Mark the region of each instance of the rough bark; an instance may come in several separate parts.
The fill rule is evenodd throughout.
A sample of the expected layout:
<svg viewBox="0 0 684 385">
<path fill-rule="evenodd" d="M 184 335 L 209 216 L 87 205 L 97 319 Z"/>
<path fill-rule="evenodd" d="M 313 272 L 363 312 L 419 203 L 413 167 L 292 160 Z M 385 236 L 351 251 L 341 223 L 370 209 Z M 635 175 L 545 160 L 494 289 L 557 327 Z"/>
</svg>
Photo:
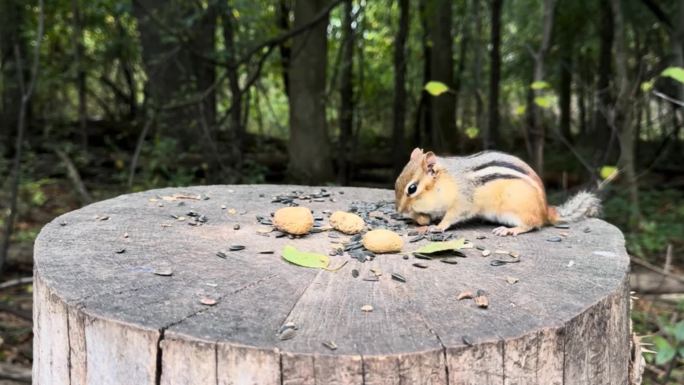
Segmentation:
<svg viewBox="0 0 684 385">
<path fill-rule="evenodd" d="M 406 97 L 407 99 L 406 86 L 406 69 L 407 65 L 406 56 L 406 45 L 409 29 L 409 7 L 410 5 L 408 0 L 399 0 L 399 9 L 400 15 L 397 33 L 394 44 L 394 91 L 393 114 L 393 164 L 395 175 L 399 174 L 408 157 L 405 140 Z"/>
<path fill-rule="evenodd" d="M 618 131 L 618 137 L 620 144 L 620 152 L 619 165 L 624 174 L 630 198 L 630 221 L 632 225 L 636 225 L 641 216 L 639 207 L 638 184 L 634 154 L 635 148 L 635 141 L 632 103 L 635 89 L 634 82 L 630 77 L 629 70 L 627 63 L 628 57 L 625 32 L 625 24 L 621 0 L 609 0 L 613 16 L 613 20 L 615 44 L 615 53 L 614 58 L 615 62 L 617 95 L 613 113 L 612 128 Z"/>
<path fill-rule="evenodd" d="M 498 134 L 500 116 L 499 109 L 499 94 L 500 82 L 501 60 L 500 48 L 501 38 L 501 12 L 503 0 L 491 0 L 491 39 L 490 62 L 489 99 L 489 117 L 488 126 L 483 135 L 483 147 L 487 149 L 497 148 Z"/>
<path fill-rule="evenodd" d="M 452 90 L 454 86 L 453 81 L 454 76 L 452 22 L 452 0 L 435 0 L 427 4 L 427 15 L 428 39 L 431 44 L 430 57 L 430 80 L 442 82 Z M 431 120 L 432 124 L 431 139 L 432 148 L 440 152 L 455 150 L 458 142 L 455 122 L 454 107 L 455 98 L 453 92 L 447 92 L 431 98 Z"/>
<path fill-rule="evenodd" d="M 345 0 L 343 8 L 344 15 L 342 22 L 342 43 L 340 85 L 340 108 L 339 112 L 340 128 L 338 148 L 338 182 L 343 185 L 348 184 L 351 178 L 350 157 L 351 143 L 353 131 L 354 104 L 353 75 L 354 44 L 355 40 L 354 32 L 352 28 L 353 10 L 353 4 L 352 0 Z"/>
<path fill-rule="evenodd" d="M 332 163 L 326 117 L 325 93 L 327 58 L 327 35 L 328 15 L 307 31 L 293 37 L 293 55 L 290 68 L 290 93 L 289 97 L 290 115 L 289 165 L 288 173 L 293 180 L 310 183 L 329 181 L 332 176 Z M 296 0 L 294 8 L 294 28 L 307 24 L 313 18 L 329 3 L 325 0 Z"/>
</svg>

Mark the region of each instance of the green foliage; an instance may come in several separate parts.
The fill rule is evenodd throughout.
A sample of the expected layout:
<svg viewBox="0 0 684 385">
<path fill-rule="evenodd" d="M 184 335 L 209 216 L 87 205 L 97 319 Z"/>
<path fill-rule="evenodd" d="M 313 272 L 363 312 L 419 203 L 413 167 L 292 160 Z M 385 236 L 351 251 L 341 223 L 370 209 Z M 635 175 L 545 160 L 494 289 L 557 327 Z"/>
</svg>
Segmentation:
<svg viewBox="0 0 684 385">
<path fill-rule="evenodd" d="M 542 90 L 550 88 L 550 84 L 548 82 L 544 81 L 535 81 L 529 86 L 534 90 Z"/>
<path fill-rule="evenodd" d="M 643 217 L 636 229 L 629 226 L 629 215 L 631 208 L 625 189 L 615 190 L 612 197 L 604 202 L 604 211 L 606 220 L 620 227 L 625 233 L 627 248 L 631 254 L 644 258 L 651 259 L 656 255 L 663 255 L 668 244 L 672 244 L 675 249 L 684 247 L 684 240 L 682 236 L 684 232 L 684 192 L 672 189 L 664 190 L 640 190 L 640 205 Z"/>
<path fill-rule="evenodd" d="M 618 172 L 618 168 L 615 166 L 604 165 L 606 166 L 601 167 L 600 171 L 599 172 L 600 177 L 605 180 L 606 179 L 612 176 L 617 172 Z"/>
<path fill-rule="evenodd" d="M 554 98 L 550 96 L 546 95 L 544 96 L 538 96 L 534 98 L 534 103 L 538 106 L 545 109 L 550 108 L 553 104 Z"/>
</svg>

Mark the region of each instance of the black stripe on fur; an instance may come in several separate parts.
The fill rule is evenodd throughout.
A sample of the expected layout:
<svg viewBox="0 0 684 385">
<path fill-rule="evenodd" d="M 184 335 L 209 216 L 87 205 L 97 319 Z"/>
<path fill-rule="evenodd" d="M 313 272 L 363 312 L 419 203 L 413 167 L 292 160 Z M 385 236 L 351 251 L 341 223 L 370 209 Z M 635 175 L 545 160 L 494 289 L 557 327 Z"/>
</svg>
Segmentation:
<svg viewBox="0 0 684 385">
<path fill-rule="evenodd" d="M 498 161 L 494 160 L 496 161 L 492 161 L 476 166 L 472 171 L 476 171 L 491 167 L 501 167 L 506 168 L 517 171 L 525 175 L 528 175 L 528 171 L 521 167 L 512 163 L 504 161 Z"/>
<path fill-rule="evenodd" d="M 522 179 L 519 177 L 514 175 L 494 173 L 495 174 L 490 174 L 480 177 L 475 180 L 475 184 L 482 185 L 496 180 L 507 179 Z"/>
</svg>

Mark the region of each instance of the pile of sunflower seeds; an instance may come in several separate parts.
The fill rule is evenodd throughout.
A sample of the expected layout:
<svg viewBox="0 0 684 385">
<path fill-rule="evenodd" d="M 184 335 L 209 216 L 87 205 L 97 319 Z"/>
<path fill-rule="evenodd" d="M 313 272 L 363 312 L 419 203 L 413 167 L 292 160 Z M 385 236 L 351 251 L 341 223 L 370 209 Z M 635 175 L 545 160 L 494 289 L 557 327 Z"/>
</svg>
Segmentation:
<svg viewBox="0 0 684 385">
<path fill-rule="evenodd" d="M 332 193 L 325 189 L 321 189 L 320 191 L 308 194 L 302 191 L 293 191 L 289 193 L 282 194 L 274 196 L 270 203 L 279 203 L 287 205 L 292 207 L 300 205 L 294 200 L 300 200 L 310 202 L 324 202 L 329 198 L 332 202 L 336 201 L 331 197 Z"/>
</svg>

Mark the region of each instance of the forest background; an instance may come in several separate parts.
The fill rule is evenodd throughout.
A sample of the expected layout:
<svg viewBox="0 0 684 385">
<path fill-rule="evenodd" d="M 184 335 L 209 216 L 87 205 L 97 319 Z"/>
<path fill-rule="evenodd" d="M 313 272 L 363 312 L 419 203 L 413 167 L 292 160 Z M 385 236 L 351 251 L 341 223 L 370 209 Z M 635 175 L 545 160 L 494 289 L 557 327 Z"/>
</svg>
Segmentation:
<svg viewBox="0 0 684 385">
<path fill-rule="evenodd" d="M 443 154 L 467 154 L 492 148 L 522 156 L 542 175 L 554 203 L 582 188 L 599 189 L 605 204 L 605 218 L 623 230 L 633 262 L 632 283 L 637 296 L 632 314 L 635 327 L 656 352 L 647 355 L 646 384 L 684 383 L 684 147 L 684 0 L 91 0 L 1 0 L 0 5 L 0 268 L 0 382 L 27 382 L 31 360 L 31 283 L 32 243 L 41 227 L 57 215 L 94 201 L 149 188 L 197 184 L 254 183 L 333 184 L 390 188 L 413 147 L 419 146 Z"/>
</svg>

